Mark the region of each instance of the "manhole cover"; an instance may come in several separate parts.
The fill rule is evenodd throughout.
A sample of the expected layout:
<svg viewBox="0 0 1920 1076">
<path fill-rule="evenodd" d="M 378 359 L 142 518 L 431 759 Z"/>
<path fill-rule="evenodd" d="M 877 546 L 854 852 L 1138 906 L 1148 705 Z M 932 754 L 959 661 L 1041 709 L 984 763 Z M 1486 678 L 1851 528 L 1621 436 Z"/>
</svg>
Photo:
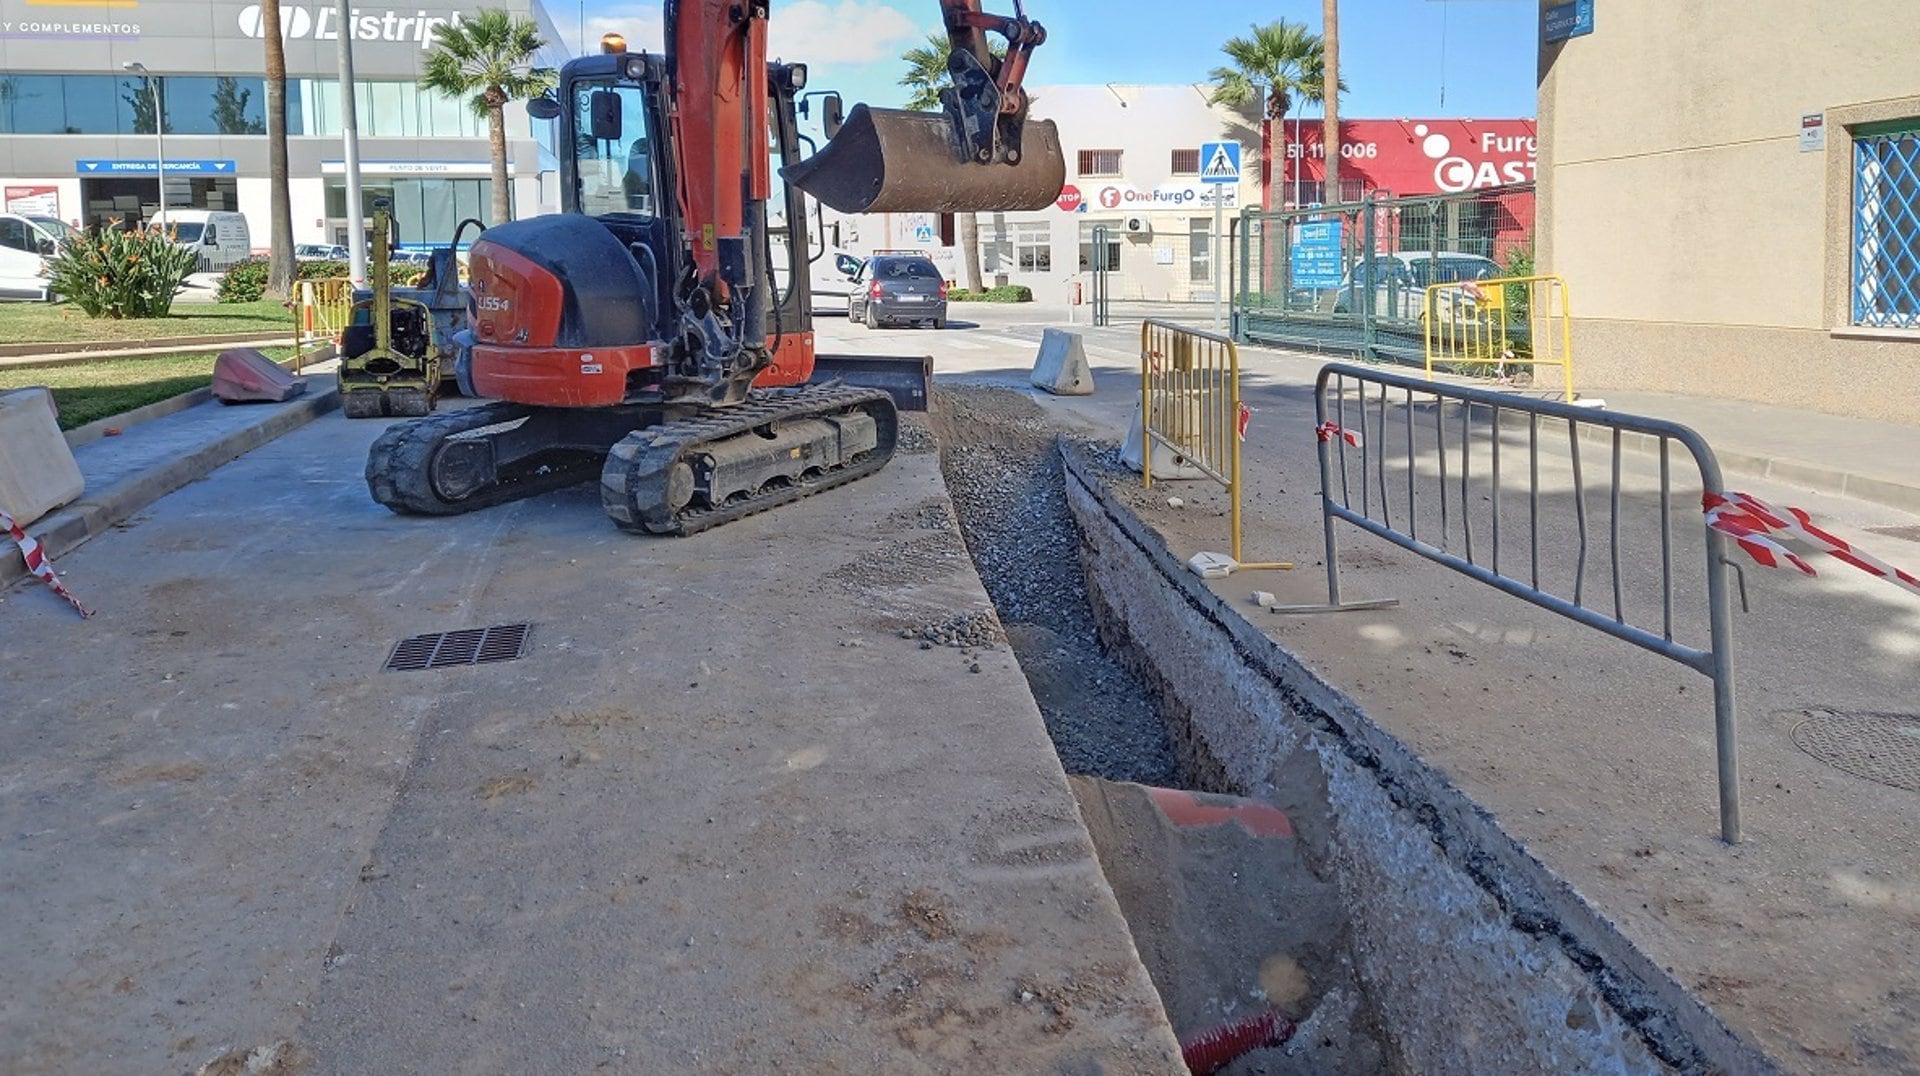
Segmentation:
<svg viewBox="0 0 1920 1076">
<path fill-rule="evenodd" d="M 1920 716 L 1811 710 L 1791 732 L 1794 743 L 1811 756 L 1845 772 L 1893 787 L 1920 792 Z"/>
<path fill-rule="evenodd" d="M 397 643 L 385 666 L 385 671 L 411 671 L 511 661 L 521 657 L 531 628 L 531 624 L 521 623 L 416 636 Z"/>
</svg>

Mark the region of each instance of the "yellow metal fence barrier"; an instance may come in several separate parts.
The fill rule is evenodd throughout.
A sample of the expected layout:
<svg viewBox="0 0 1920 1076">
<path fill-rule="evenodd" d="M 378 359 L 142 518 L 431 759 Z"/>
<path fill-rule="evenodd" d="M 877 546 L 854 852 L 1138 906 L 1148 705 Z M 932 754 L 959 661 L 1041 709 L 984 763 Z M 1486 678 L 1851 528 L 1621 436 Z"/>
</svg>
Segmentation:
<svg viewBox="0 0 1920 1076">
<path fill-rule="evenodd" d="M 1156 441 L 1227 490 L 1230 504 L 1231 556 L 1237 563 L 1242 557 L 1241 423 L 1244 413 L 1239 393 L 1239 359 L 1236 344 L 1228 337 L 1156 320 L 1143 322 L 1141 352 L 1142 475 L 1145 486 L 1152 487 L 1152 456 Z M 1277 569 L 1291 566 L 1277 563 L 1239 564 L 1241 569 Z"/>
<path fill-rule="evenodd" d="M 1457 372 L 1481 372 L 1502 378 L 1512 366 L 1559 366 L 1566 403 L 1574 400 L 1568 287 L 1561 276 L 1522 276 L 1429 285 L 1421 315 L 1425 333 L 1425 371 L 1431 381 L 1437 366 L 1453 366 Z"/>
<path fill-rule="evenodd" d="M 350 320 L 352 303 L 352 281 L 345 278 L 316 279 L 296 282 L 293 310 L 296 342 L 302 346 L 337 339 Z"/>
</svg>

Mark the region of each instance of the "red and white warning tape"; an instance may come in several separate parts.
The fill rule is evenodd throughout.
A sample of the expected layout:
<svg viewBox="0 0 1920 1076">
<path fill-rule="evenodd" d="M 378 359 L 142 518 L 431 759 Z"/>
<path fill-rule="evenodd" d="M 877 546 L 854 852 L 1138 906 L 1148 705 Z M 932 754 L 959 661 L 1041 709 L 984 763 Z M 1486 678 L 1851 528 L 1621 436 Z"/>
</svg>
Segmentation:
<svg viewBox="0 0 1920 1076">
<path fill-rule="evenodd" d="M 1887 564 L 1815 524 L 1808 512 L 1794 507 L 1779 509 L 1749 494 L 1730 491 L 1724 494 L 1707 493 L 1703 499 L 1708 526 L 1732 538 L 1738 545 L 1764 567 L 1792 567 L 1809 576 L 1817 574 L 1813 566 L 1774 539 L 1778 538 L 1795 539 L 1916 595 L 1920 595 L 1920 577 Z"/>
<path fill-rule="evenodd" d="M 1237 409 L 1236 420 L 1236 431 L 1239 440 L 1245 441 L 1250 426 L 1253 412 L 1249 405 L 1240 402 Z"/>
<path fill-rule="evenodd" d="M 49 560 L 37 540 L 33 538 L 4 510 L 0 510 L 0 527 L 7 531 L 20 550 L 27 568 L 47 585 L 54 593 L 68 602 L 84 617 L 89 617 L 93 614 L 71 594 L 60 581 Z"/>
<path fill-rule="evenodd" d="M 1315 428 L 1318 441 L 1325 442 L 1331 441 L 1336 435 L 1351 446 L 1357 448 L 1362 446 L 1360 434 L 1345 430 L 1340 426 L 1331 422 L 1325 422 Z"/>
</svg>

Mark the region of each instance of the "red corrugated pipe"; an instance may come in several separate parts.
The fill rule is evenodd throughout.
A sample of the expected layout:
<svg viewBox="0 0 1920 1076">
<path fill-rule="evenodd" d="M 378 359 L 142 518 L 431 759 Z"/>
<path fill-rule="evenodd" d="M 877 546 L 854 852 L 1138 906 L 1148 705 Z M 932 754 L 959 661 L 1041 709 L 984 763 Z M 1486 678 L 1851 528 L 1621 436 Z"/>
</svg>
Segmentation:
<svg viewBox="0 0 1920 1076">
<path fill-rule="evenodd" d="M 1190 1072 L 1197 1076 L 1210 1076 L 1239 1058 L 1257 1049 L 1281 1045 L 1288 1041 L 1297 1029 L 1297 1024 L 1277 1011 L 1270 1010 L 1237 1020 L 1187 1040 L 1182 1045 L 1182 1057 Z"/>
</svg>

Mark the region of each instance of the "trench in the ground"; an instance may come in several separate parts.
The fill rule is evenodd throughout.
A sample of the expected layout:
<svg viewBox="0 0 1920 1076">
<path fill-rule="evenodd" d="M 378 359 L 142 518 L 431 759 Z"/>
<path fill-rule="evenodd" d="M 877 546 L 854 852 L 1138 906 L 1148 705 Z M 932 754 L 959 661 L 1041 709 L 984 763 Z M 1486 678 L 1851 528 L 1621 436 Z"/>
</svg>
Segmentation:
<svg viewBox="0 0 1920 1076">
<path fill-rule="evenodd" d="M 1219 833 L 1170 832 L 1130 822 L 1127 810 L 1109 808 L 1111 796 L 1081 778 L 1238 795 L 1251 791 L 1235 785 L 1151 671 L 1124 652 L 1124 627 L 1089 589 L 1053 424 L 1042 409 L 1020 392 L 988 387 L 941 387 L 933 416 L 944 476 L 962 535 L 1089 820 L 1106 872 L 1177 1032 L 1185 1039 L 1271 1008 L 1302 1022 L 1302 1032 L 1286 1047 L 1253 1051 L 1222 1071 L 1230 1076 L 1303 1073 L 1378 1073 L 1394 1066 L 1350 957 L 1346 914 L 1330 860 L 1324 796 L 1308 792 L 1281 803 L 1302 839 L 1278 846 Z M 1085 807 L 1090 794 L 1101 799 L 1098 811 Z"/>
</svg>

